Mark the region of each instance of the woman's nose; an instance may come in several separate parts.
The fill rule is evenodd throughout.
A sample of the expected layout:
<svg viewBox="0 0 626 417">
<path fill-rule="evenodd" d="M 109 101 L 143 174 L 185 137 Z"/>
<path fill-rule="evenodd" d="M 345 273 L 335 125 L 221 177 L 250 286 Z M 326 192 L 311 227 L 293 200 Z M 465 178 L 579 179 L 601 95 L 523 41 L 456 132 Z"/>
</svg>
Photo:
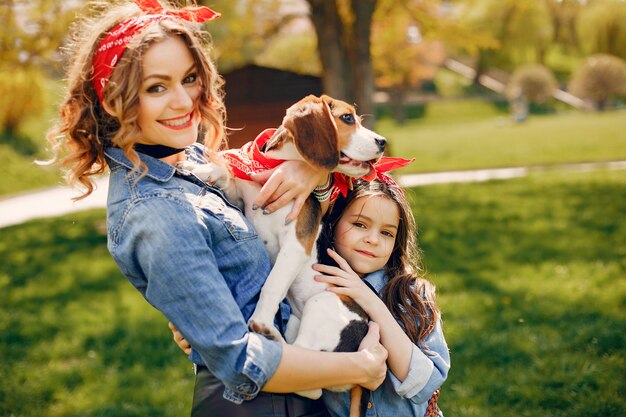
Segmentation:
<svg viewBox="0 0 626 417">
<path fill-rule="evenodd" d="M 190 108 L 193 104 L 193 100 L 186 88 L 182 85 L 178 85 L 175 89 L 174 87 L 172 102 L 170 104 L 172 108 L 181 109 L 186 109 Z"/>
</svg>

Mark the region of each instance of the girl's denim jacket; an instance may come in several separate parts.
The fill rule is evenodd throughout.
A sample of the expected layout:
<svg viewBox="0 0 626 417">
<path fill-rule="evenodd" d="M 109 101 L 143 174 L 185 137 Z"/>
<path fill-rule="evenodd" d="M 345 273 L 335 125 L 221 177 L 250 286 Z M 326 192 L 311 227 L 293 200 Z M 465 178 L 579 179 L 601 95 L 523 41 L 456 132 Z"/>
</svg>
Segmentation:
<svg viewBox="0 0 626 417">
<path fill-rule="evenodd" d="M 111 170 L 107 206 L 108 248 L 121 271 L 151 304 L 166 316 L 180 331 L 193 347 L 191 361 L 204 365 L 225 384 L 224 398 L 237 403 L 255 397 L 277 368 L 282 353 L 281 345 L 249 331 L 246 324 L 256 305 L 261 287 L 270 270 L 269 257 L 254 228 L 238 209 L 228 203 L 219 190 L 207 185 L 192 175 L 151 157 L 139 154 L 149 171 L 143 177 L 131 172 L 133 166 L 121 149 L 110 147 L 105 152 Z M 187 157 L 203 163 L 202 146 L 196 144 L 186 149 Z"/>
<path fill-rule="evenodd" d="M 424 341 L 430 352 L 426 353 L 416 345 L 413 345 L 412 356 L 407 377 L 402 382 L 388 369 L 387 377 L 379 388 L 372 392 L 365 415 L 369 417 L 380 416 L 424 416 L 429 400 L 434 392 L 441 386 L 446 379 L 450 366 L 450 358 L 447 344 L 444 338 L 440 322 L 438 322 L 434 330 Z M 323 390 L 323 399 L 332 417 L 343 417 L 348 416 L 350 403 L 349 393 L 338 393 Z M 386 282 L 383 269 L 367 275 L 364 279 L 380 295 Z"/>
</svg>

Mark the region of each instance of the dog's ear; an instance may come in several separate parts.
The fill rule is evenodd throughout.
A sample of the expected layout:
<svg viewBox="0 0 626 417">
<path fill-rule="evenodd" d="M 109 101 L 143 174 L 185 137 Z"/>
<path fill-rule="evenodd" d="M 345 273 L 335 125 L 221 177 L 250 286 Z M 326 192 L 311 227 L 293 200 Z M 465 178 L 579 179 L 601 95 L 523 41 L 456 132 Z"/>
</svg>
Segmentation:
<svg viewBox="0 0 626 417">
<path fill-rule="evenodd" d="M 302 157 L 313 166 L 329 170 L 335 168 L 339 162 L 339 151 L 337 127 L 330 108 L 324 99 L 309 95 L 288 109 L 282 125 L 291 135 L 297 150 Z"/>
</svg>

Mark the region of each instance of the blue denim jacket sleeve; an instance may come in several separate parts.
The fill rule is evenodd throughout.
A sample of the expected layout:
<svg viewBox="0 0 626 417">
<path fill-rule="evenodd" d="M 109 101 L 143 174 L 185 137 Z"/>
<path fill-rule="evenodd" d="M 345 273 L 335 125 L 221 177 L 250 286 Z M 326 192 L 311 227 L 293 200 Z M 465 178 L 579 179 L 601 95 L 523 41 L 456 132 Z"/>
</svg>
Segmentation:
<svg viewBox="0 0 626 417">
<path fill-rule="evenodd" d="M 120 266 L 129 264 L 122 257 L 132 256 L 148 278 L 133 276 L 133 271 L 125 271 L 131 280 L 144 287 L 144 296 L 150 303 L 172 321 L 199 354 L 208 368 L 231 390 L 240 394 L 242 399 L 252 398 L 273 374 L 281 357 L 281 345 L 256 334 L 248 332 L 246 322 L 219 270 L 209 241 L 198 225 L 196 215 L 182 207 L 174 200 L 149 198 L 138 202 L 128 209 L 123 228 L 119 232 L 113 253 Z M 168 211 L 174 215 L 162 215 Z"/>
<path fill-rule="evenodd" d="M 218 192 L 211 192 L 209 188 L 174 176 L 154 161 L 150 167 L 152 174 L 138 180 L 129 176 L 128 162 L 113 151 L 109 153 L 111 170 L 107 216 L 109 240 L 109 250 L 121 271 L 152 305 L 164 314 L 184 335 L 212 373 L 226 385 L 225 398 L 237 403 L 255 397 L 276 369 L 283 352 L 280 344 L 248 331 L 246 321 L 258 299 L 258 293 L 269 269 L 269 259 L 263 245 L 252 227 L 238 210 L 228 205 Z"/>
<path fill-rule="evenodd" d="M 425 352 L 420 349 L 417 345 L 413 345 L 413 349 L 407 377 L 402 382 L 389 371 L 389 377 L 397 394 L 417 404 L 427 402 L 432 395 L 445 381 L 450 367 L 450 357 L 448 347 L 441 328 L 441 322 L 439 321 L 429 336 L 424 340 L 425 344 L 429 349 Z"/>
</svg>

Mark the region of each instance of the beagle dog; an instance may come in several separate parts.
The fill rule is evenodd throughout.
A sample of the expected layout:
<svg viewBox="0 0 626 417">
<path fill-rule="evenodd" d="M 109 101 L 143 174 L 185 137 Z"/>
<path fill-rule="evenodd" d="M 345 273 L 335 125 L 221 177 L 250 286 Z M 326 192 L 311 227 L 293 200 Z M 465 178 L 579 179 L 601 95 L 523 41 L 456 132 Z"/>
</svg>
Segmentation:
<svg viewBox="0 0 626 417">
<path fill-rule="evenodd" d="M 309 197 L 295 221 L 285 225 L 284 219 L 291 210 L 293 202 L 270 214 L 263 214 L 261 210 L 254 210 L 251 204 L 261 187 L 243 175 L 239 178 L 230 174 L 235 167 L 213 163 L 205 165 L 188 165 L 184 167 L 200 178 L 221 188 L 229 200 L 243 208 L 246 217 L 250 219 L 269 251 L 273 267 L 262 289 L 257 306 L 248 324 L 251 330 L 276 340 L 283 340 L 273 324 L 280 303 L 286 296 L 293 310 L 285 334 L 285 342 L 306 348 L 325 351 L 356 351 L 368 328 L 366 314 L 353 300 L 325 291 L 327 284 L 314 281 L 315 271 L 310 267 L 318 261 L 317 240 L 321 230 L 322 209 L 313 194 Z M 318 97 L 309 95 L 288 109 L 281 125 L 263 145 L 263 155 L 276 160 L 302 160 L 314 167 L 328 171 L 338 172 L 350 177 L 372 176 L 374 164 L 382 157 L 386 142 L 384 137 L 362 126 L 353 106 L 325 95 Z M 297 393 L 310 398 L 320 398 L 321 389 Z M 328 388 L 340 391 L 350 390 L 351 386 Z"/>
</svg>

